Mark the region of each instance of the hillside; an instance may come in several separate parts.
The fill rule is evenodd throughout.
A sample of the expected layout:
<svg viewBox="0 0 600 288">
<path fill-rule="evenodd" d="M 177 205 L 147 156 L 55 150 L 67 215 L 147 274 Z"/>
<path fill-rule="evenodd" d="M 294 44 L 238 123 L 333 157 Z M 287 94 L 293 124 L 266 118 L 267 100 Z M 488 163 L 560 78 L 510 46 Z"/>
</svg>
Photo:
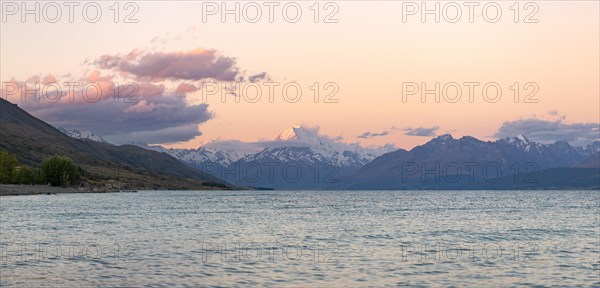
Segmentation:
<svg viewBox="0 0 600 288">
<path fill-rule="evenodd" d="M 16 155 L 21 163 L 32 166 L 38 166 L 44 158 L 57 154 L 67 156 L 74 160 L 84 171 L 85 176 L 91 179 L 118 180 L 128 188 L 135 189 L 211 189 L 215 183 L 223 188 L 223 182 L 216 178 L 186 165 L 165 153 L 147 150 L 133 145 L 117 146 L 85 139 L 77 139 L 67 136 L 43 121 L 34 117 L 10 102 L 0 98 L 0 149 L 4 149 Z"/>
</svg>

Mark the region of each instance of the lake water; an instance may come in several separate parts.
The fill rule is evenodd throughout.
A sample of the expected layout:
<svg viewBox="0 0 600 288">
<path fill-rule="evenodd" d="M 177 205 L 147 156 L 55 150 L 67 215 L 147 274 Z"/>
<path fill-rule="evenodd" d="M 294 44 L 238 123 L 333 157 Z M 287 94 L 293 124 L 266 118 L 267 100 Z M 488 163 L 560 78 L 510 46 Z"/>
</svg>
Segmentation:
<svg viewBox="0 0 600 288">
<path fill-rule="evenodd" d="M 170 286 L 403 286 L 600 286 L 600 191 L 278 191 L 141 191 L 137 193 L 41 195 L 0 198 L 1 217 L 0 234 L 0 284 L 12 286 Z"/>
</svg>

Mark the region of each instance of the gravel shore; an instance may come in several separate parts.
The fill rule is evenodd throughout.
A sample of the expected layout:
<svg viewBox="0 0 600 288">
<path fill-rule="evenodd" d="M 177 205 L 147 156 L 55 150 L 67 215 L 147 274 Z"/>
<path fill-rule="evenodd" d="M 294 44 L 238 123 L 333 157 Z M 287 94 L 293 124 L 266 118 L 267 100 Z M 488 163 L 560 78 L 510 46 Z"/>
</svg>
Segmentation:
<svg viewBox="0 0 600 288">
<path fill-rule="evenodd" d="M 28 195 L 49 194 L 75 193 L 96 193 L 88 190 L 80 190 L 76 188 L 68 187 L 56 187 L 44 185 L 16 185 L 0 184 L 0 196 Z"/>
</svg>

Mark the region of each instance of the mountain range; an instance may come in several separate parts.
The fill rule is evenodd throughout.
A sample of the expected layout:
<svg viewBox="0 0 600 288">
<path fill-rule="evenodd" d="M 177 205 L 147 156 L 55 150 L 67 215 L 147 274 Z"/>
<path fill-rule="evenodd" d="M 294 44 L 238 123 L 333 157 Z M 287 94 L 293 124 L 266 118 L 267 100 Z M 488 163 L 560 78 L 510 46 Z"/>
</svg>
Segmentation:
<svg viewBox="0 0 600 288">
<path fill-rule="evenodd" d="M 254 143 L 247 143 L 236 141 L 215 141 L 196 149 L 169 149 L 159 146 L 150 146 L 143 143 L 134 144 L 144 148 L 166 153 L 181 161 L 206 173 L 231 183 L 244 186 L 283 189 L 600 189 L 600 142 L 596 141 L 584 147 L 575 147 L 566 142 L 547 144 L 537 143 L 522 135 L 491 141 L 482 141 L 468 135 L 456 140 L 450 135 L 442 135 L 410 150 L 398 149 L 390 145 L 378 148 L 366 148 L 356 144 L 348 144 L 319 134 L 312 129 L 295 126 L 280 133 L 274 140 Z"/>
<path fill-rule="evenodd" d="M 329 189 L 600 189 L 600 142 L 596 141 L 584 147 L 574 147 L 565 142 L 557 142 L 553 144 L 542 144 L 531 141 L 522 135 L 493 141 L 483 141 L 467 136 L 455 140 L 451 135 L 442 135 L 409 151 L 401 149 L 378 157 L 358 170 L 353 176 L 341 179 L 340 184 L 330 186 Z"/>
<path fill-rule="evenodd" d="M 143 143 L 133 143 L 144 148 L 166 153 L 194 167 L 230 183 L 246 186 L 257 187 L 265 187 L 279 189 L 316 189 L 338 181 L 342 177 L 350 175 L 369 162 L 382 154 L 396 150 L 392 145 L 375 148 L 371 147 L 363 147 L 355 143 L 350 144 L 321 135 L 314 129 L 308 129 L 301 126 L 294 126 L 280 133 L 274 140 L 261 142 L 247 143 L 236 141 L 215 141 L 196 149 L 169 149 L 159 146 L 150 146 Z"/>
</svg>

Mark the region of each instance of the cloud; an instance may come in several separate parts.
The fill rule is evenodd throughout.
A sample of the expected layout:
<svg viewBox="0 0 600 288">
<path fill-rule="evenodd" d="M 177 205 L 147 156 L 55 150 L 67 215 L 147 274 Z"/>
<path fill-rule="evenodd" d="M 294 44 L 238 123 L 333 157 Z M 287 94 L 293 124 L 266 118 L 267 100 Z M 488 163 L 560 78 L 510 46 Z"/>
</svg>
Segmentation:
<svg viewBox="0 0 600 288">
<path fill-rule="evenodd" d="M 52 87 L 47 94 L 39 97 L 39 102 L 31 92 L 22 102 L 21 93 L 26 87 L 16 86 L 17 90 L 13 91 L 2 91 L 4 98 L 18 105 L 30 113 L 56 127 L 91 131 L 112 143 L 143 142 L 154 144 L 163 144 L 187 141 L 201 135 L 198 126 L 212 118 L 214 114 L 209 111 L 207 104 L 192 105 L 187 102 L 185 93 L 167 92 L 164 85 L 145 82 L 129 82 L 109 74 L 104 75 L 96 70 L 73 79 L 63 79 L 50 75 L 44 77 L 32 76 L 26 82 L 27 89 L 33 89 L 39 93 L 46 87 L 56 84 L 62 88 L 62 94 Z M 69 89 L 63 83 L 80 83 L 75 89 Z M 191 87 L 180 85 L 181 90 L 191 91 Z M 88 89 L 87 98 L 83 86 L 93 87 Z M 129 83 L 116 86 L 115 83 Z"/>
<path fill-rule="evenodd" d="M 410 136 L 414 136 L 431 137 L 436 136 L 436 131 L 440 128 L 437 126 L 433 126 L 435 127 L 427 128 L 423 127 L 413 128 L 405 128 L 401 130 L 405 131 L 404 135 Z"/>
<path fill-rule="evenodd" d="M 130 133 L 122 134 L 114 134 L 109 137 L 102 137 L 112 143 L 132 143 L 131 139 L 136 139 L 139 143 L 166 144 L 186 141 L 195 137 L 202 135 L 196 124 L 191 124 L 189 125 L 184 125 L 175 127 L 171 127 L 158 130 L 148 131 L 134 131 Z"/>
<path fill-rule="evenodd" d="M 112 69 L 117 71 L 129 73 L 139 78 L 149 81 L 158 81 L 166 79 L 175 80 L 194 80 L 213 79 L 223 81 L 234 81 L 240 73 L 235 58 L 220 55 L 216 50 L 197 49 L 184 52 L 149 52 L 138 50 L 134 50 L 126 55 L 104 55 L 95 60 L 94 64 L 98 65 L 101 69 Z"/>
<path fill-rule="evenodd" d="M 116 102 L 111 98 L 106 98 L 94 103 L 76 104 L 46 103 L 48 102 L 22 104 L 27 111 L 57 127 L 64 127 L 91 131 L 114 143 L 124 143 L 132 141 L 154 144 L 172 143 L 190 140 L 201 135 L 198 125 L 207 121 L 213 117 L 213 113 L 208 110 L 208 105 L 204 104 L 194 105 L 188 105 L 184 96 L 162 94 L 149 97 L 141 97 L 137 103 Z"/>
<path fill-rule="evenodd" d="M 269 79 L 269 77 L 267 73 L 266 72 L 262 72 L 254 75 L 249 76 L 248 79 L 251 83 L 254 83 L 265 79 Z"/>
<path fill-rule="evenodd" d="M 235 81 L 246 78 L 246 73 L 239 70 L 235 58 L 225 56 L 214 50 L 197 49 L 189 51 L 161 52 L 137 49 L 125 54 L 102 55 L 93 61 L 85 61 L 85 72 L 68 74 L 63 76 L 47 75 L 34 75 L 23 81 L 14 80 L 15 85 L 0 91 L 0 95 L 10 101 L 17 104 L 35 116 L 57 127 L 91 131 L 112 143 L 145 142 L 149 144 L 167 144 L 187 141 L 203 134 L 198 130 L 198 126 L 214 117 L 207 104 L 193 105 L 187 98 L 188 94 L 198 91 L 201 80 Z M 268 79 L 268 74 L 264 72 L 247 77 L 252 82 Z M 73 89 L 65 86 L 65 82 L 79 84 Z M 32 89 L 45 96 L 41 98 L 31 94 Z M 53 85 L 63 86 L 56 90 Z M 22 94 L 27 94 L 24 100 Z"/>
<path fill-rule="evenodd" d="M 600 139 L 600 123 L 574 123 L 568 124 L 563 122 L 565 118 L 557 113 L 550 113 L 550 115 L 559 116 L 558 120 L 547 120 L 535 118 L 525 119 L 521 119 L 513 121 L 504 122 L 498 131 L 493 135 L 497 138 L 513 137 L 522 134 L 532 141 L 548 144 L 558 141 L 568 142 L 573 145 L 578 146 L 585 145 Z"/>
<path fill-rule="evenodd" d="M 559 114 L 561 113 L 555 110 L 552 111 L 549 111 L 548 114 L 549 115 L 556 118 L 563 120 L 566 119 L 566 116 L 561 114 Z"/>
<path fill-rule="evenodd" d="M 366 139 L 368 138 L 384 136 L 388 135 L 389 133 L 388 131 L 384 131 L 380 133 L 376 133 L 366 132 L 356 137 Z"/>
<path fill-rule="evenodd" d="M 179 94 L 184 94 L 197 91 L 199 89 L 194 85 L 186 83 L 181 83 L 177 88 L 175 92 Z"/>
</svg>

